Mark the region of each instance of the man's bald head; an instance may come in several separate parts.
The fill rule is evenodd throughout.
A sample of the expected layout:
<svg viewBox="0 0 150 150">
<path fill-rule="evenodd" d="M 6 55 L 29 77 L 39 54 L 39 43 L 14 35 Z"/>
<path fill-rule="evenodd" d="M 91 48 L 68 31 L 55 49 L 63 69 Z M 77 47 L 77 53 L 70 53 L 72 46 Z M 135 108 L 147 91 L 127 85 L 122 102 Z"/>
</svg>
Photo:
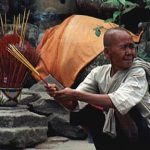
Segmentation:
<svg viewBox="0 0 150 150">
<path fill-rule="evenodd" d="M 120 27 L 115 27 L 117 28 L 112 28 L 107 30 L 104 35 L 103 44 L 104 42 L 104 47 L 106 47 L 111 46 L 111 45 L 114 41 L 117 37 L 118 39 L 118 35 L 121 34 L 126 33 L 124 34 L 129 34 L 131 37 L 131 35 L 129 31 L 125 29 Z"/>
<path fill-rule="evenodd" d="M 105 32 L 104 39 L 104 53 L 107 59 L 110 60 L 110 61 L 112 65 L 112 70 L 113 74 L 119 70 L 127 69 L 127 68 L 131 67 L 133 60 L 136 56 L 136 50 L 135 52 L 134 42 L 131 35 L 129 31 L 123 28 L 111 28 Z"/>
</svg>

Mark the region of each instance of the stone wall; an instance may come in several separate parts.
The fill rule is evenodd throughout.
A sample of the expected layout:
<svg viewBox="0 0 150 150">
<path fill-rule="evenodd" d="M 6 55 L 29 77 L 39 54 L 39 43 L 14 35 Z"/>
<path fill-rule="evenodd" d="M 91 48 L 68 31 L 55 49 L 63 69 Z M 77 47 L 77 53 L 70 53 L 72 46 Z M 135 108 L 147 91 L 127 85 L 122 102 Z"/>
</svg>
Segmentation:
<svg viewBox="0 0 150 150">
<path fill-rule="evenodd" d="M 76 0 L 35 0 L 35 5 L 37 9 L 41 11 L 48 10 L 53 10 L 58 12 L 62 14 L 70 13 L 74 13 L 76 10 Z"/>
</svg>

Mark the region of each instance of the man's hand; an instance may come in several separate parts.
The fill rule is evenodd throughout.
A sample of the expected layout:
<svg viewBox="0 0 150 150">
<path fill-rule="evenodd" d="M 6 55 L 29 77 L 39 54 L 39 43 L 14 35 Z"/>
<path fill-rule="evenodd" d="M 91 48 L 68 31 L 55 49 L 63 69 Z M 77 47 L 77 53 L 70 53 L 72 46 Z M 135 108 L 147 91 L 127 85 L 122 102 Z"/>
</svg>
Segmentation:
<svg viewBox="0 0 150 150">
<path fill-rule="evenodd" d="M 55 97 L 56 90 L 57 92 L 59 89 L 56 84 L 47 84 L 49 85 L 45 85 L 46 91 L 47 89 L 47 92 L 50 96 Z"/>
<path fill-rule="evenodd" d="M 70 88 L 66 88 L 61 90 L 58 88 L 56 84 L 49 84 L 44 87 L 46 88 L 49 95 L 53 97 L 54 97 L 54 99 L 67 108 L 71 110 L 75 108 L 77 104 L 77 99 L 75 97 L 74 92 L 75 90 Z"/>
<path fill-rule="evenodd" d="M 55 94 L 55 98 L 63 101 L 68 100 L 73 101 L 77 101 L 78 100 L 76 94 L 75 95 L 76 91 L 76 90 L 69 88 L 65 88 L 62 90 L 56 91 Z"/>
</svg>

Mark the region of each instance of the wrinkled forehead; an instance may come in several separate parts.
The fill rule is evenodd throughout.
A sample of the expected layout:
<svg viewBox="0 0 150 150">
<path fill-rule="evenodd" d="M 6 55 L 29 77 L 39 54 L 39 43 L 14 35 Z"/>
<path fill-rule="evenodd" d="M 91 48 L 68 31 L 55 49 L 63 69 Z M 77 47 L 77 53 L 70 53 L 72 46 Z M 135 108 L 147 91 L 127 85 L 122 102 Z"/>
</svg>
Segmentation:
<svg viewBox="0 0 150 150">
<path fill-rule="evenodd" d="M 111 35 L 115 37 L 119 37 L 126 36 L 131 38 L 132 37 L 130 33 L 131 32 L 129 32 L 125 30 L 117 30 L 111 33 Z"/>
<path fill-rule="evenodd" d="M 131 34 L 125 31 L 117 31 L 119 32 L 114 32 L 116 33 L 112 34 L 112 39 L 111 37 L 112 41 L 111 39 L 112 43 L 111 41 L 112 45 L 114 42 L 114 44 L 121 43 L 133 42 Z"/>
<path fill-rule="evenodd" d="M 126 31 L 128 30 L 120 29 L 121 28 L 117 29 L 119 28 L 115 29 L 117 28 L 113 29 L 107 30 L 104 36 L 104 45 L 105 47 L 114 45 L 115 44 L 126 41 L 128 40 L 128 41 L 132 42 L 132 37 L 130 33 L 131 32 Z"/>
</svg>

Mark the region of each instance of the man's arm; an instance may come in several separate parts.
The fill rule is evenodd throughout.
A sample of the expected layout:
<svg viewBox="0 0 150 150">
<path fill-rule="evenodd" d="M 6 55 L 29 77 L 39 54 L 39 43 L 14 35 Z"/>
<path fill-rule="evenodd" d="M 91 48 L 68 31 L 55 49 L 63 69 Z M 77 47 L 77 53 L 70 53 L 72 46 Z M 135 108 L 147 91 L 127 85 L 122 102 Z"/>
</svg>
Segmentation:
<svg viewBox="0 0 150 150">
<path fill-rule="evenodd" d="M 62 99 L 58 97 L 58 99 L 56 93 L 58 92 L 56 91 L 61 91 L 61 89 L 55 84 L 47 84 L 49 85 L 45 85 L 45 87 L 47 91 L 48 94 L 55 99 L 55 100 L 68 109 L 71 110 L 75 109 L 78 104 L 78 102 L 72 99 L 69 99 L 65 98 L 67 99 Z"/>
<path fill-rule="evenodd" d="M 95 94 L 87 92 L 83 92 L 79 91 L 69 88 L 64 88 L 66 89 L 60 90 L 55 92 L 55 94 L 54 98 L 58 100 L 59 101 L 74 101 L 72 102 L 82 101 L 92 105 L 95 105 L 100 106 L 104 108 L 114 108 L 114 106 L 112 102 L 111 101 L 111 100 L 107 94 Z"/>
</svg>

